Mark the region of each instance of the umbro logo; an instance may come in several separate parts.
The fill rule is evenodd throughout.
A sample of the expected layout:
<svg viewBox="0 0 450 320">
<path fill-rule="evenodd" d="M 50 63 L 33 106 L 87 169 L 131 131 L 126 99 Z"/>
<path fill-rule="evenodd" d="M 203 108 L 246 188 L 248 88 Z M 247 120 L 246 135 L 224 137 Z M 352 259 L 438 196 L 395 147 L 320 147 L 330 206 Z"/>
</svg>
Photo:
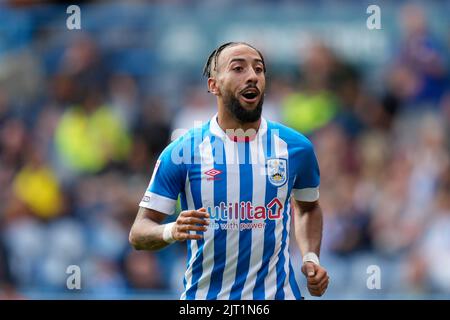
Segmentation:
<svg viewBox="0 0 450 320">
<path fill-rule="evenodd" d="M 221 178 L 217 177 L 217 176 L 222 173 L 222 171 L 215 169 L 211 169 L 204 172 L 204 173 L 210 177 L 207 178 L 208 182 L 210 180 L 218 180 Z"/>
</svg>

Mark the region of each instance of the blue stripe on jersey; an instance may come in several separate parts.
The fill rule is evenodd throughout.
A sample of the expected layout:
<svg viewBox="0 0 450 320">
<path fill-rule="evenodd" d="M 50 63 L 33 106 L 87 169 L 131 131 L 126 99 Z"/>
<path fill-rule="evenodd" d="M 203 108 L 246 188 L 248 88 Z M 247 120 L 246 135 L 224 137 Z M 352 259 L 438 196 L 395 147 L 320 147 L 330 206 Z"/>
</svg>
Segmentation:
<svg viewBox="0 0 450 320">
<path fill-rule="evenodd" d="M 181 193 L 180 191 L 179 199 L 180 197 L 180 202 L 181 210 L 183 211 L 188 209 L 187 201 L 186 197 L 186 193 L 184 189 Z"/>
<path fill-rule="evenodd" d="M 290 260 L 289 262 L 289 282 L 292 289 L 294 295 L 297 300 L 301 300 L 302 298 L 301 294 L 297 281 L 296 281 L 294 272 Z"/>
<path fill-rule="evenodd" d="M 285 230 L 287 230 L 287 221 L 289 218 L 290 212 L 290 205 L 288 204 L 283 211 L 283 227 L 282 240 L 280 251 L 278 255 L 278 261 L 276 266 L 277 278 L 277 291 L 275 296 L 275 300 L 283 300 L 285 297 L 284 289 L 284 285 L 286 277 L 286 273 L 284 268 L 285 264 L 285 252 L 287 233 Z M 290 199 L 289 197 L 287 203 Z"/>
<path fill-rule="evenodd" d="M 201 177 L 201 165 L 199 149 L 199 142 L 201 143 L 205 134 L 206 129 L 210 125 L 194 129 L 194 139 L 192 139 L 194 156 L 194 160 L 189 171 L 189 177 L 192 195 L 195 209 L 198 209 L 202 207 L 201 190 L 201 179 L 196 179 L 193 177 Z M 194 300 L 198 286 L 198 282 L 202 274 L 203 270 L 202 264 L 203 260 L 203 254 L 204 238 L 199 240 L 189 240 L 192 241 L 197 241 L 198 248 L 196 256 L 193 263 L 192 272 L 192 285 L 186 292 L 186 300 Z M 201 233 L 200 231 L 196 231 L 197 235 Z"/>
<path fill-rule="evenodd" d="M 214 231 L 214 266 L 211 275 L 211 281 L 208 293 L 206 299 L 216 300 L 222 286 L 223 276 L 226 259 L 226 245 L 227 235 L 226 231 L 222 230 L 220 226 L 227 222 L 219 220 L 215 223 L 220 223 L 219 228 Z M 213 150 L 214 162 L 214 168 L 221 171 L 220 178 L 222 180 L 215 181 L 214 186 L 214 206 L 219 206 L 220 202 L 227 198 L 227 177 L 226 172 L 225 149 L 222 139 L 218 139 L 214 136 L 212 137 L 216 140 L 212 140 L 214 146 Z M 222 153 L 216 151 L 220 148 L 222 149 Z"/>
<path fill-rule="evenodd" d="M 264 233 L 264 240 L 263 261 L 260 269 L 258 270 L 257 275 L 255 287 L 253 291 L 253 298 L 256 300 L 265 300 L 265 285 L 264 281 L 268 273 L 270 258 L 273 255 L 275 247 L 275 230 L 276 222 L 267 218 Z M 270 159 L 274 154 L 272 143 L 271 143 L 273 139 L 270 127 L 268 123 L 268 130 L 266 136 L 267 141 L 263 141 L 264 152 L 267 156 L 267 159 Z M 265 204 L 269 203 L 273 198 L 277 196 L 277 189 L 272 186 L 266 177 L 266 183 Z"/>
<path fill-rule="evenodd" d="M 252 243 L 252 229 L 246 229 L 239 232 L 239 251 L 235 281 L 231 289 L 230 296 L 230 300 L 240 300 L 245 282 L 248 274 L 250 262 L 251 250 L 250 250 Z M 252 202 L 253 190 L 253 175 L 251 174 L 252 170 L 252 165 L 250 159 L 250 142 L 243 142 L 238 144 L 238 150 L 240 162 L 239 168 L 240 176 L 240 201 L 245 203 L 246 201 Z M 249 223 L 252 220 L 247 219 L 240 219 L 239 222 Z M 245 162 L 240 160 L 245 157 Z"/>
</svg>

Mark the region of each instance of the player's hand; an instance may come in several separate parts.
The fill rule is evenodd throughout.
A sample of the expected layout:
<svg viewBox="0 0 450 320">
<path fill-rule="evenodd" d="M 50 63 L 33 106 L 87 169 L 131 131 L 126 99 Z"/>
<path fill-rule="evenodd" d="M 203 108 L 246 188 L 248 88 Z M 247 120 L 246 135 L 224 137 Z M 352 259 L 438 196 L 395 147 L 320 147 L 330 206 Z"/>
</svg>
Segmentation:
<svg viewBox="0 0 450 320">
<path fill-rule="evenodd" d="M 322 267 L 312 262 L 306 261 L 302 267 L 302 271 L 305 276 L 307 280 L 307 286 L 309 291 L 312 296 L 322 296 L 326 290 L 328 286 L 329 282 L 329 277 L 326 270 Z"/>
<path fill-rule="evenodd" d="M 183 241 L 189 239 L 193 240 L 197 240 L 202 239 L 203 235 L 202 234 L 192 233 L 191 235 L 190 231 L 199 231 L 203 232 L 207 230 L 207 226 L 209 223 L 209 214 L 207 213 L 205 208 L 201 208 L 198 210 L 190 210 L 182 211 L 179 215 L 176 221 L 172 230 L 172 234 L 173 238 L 177 241 Z"/>
</svg>

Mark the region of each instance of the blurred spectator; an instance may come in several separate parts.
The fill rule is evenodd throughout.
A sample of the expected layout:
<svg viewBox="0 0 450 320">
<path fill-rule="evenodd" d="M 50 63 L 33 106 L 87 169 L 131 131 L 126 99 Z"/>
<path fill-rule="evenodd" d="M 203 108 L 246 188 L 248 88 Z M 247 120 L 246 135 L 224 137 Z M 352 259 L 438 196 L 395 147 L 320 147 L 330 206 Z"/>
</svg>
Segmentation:
<svg viewBox="0 0 450 320">
<path fill-rule="evenodd" d="M 37 149 L 31 149 L 28 154 L 28 162 L 17 174 L 13 182 L 15 194 L 17 198 L 23 201 L 33 214 L 41 218 L 50 219 L 62 213 L 64 204 L 63 194 L 56 176 L 52 169 L 44 162 L 42 151 Z"/>
<path fill-rule="evenodd" d="M 98 89 L 90 87 L 87 91 L 81 105 L 70 108 L 63 115 L 57 128 L 55 140 L 58 152 L 64 165 L 77 173 L 94 173 L 100 171 L 110 164 L 124 161 L 129 151 L 130 139 L 124 125 L 108 106 L 102 104 L 99 96 Z"/>
<path fill-rule="evenodd" d="M 414 4 L 404 6 L 401 12 L 401 20 L 404 36 L 395 65 L 390 74 L 390 86 L 392 91 L 400 99 L 410 106 L 425 104 L 429 108 L 435 108 L 443 94 L 448 80 L 448 71 L 445 65 L 444 50 L 443 46 L 437 41 L 428 28 L 427 21 L 423 8 Z"/>
<path fill-rule="evenodd" d="M 171 123 L 173 118 L 170 113 L 169 107 L 166 101 L 163 97 L 150 95 L 146 99 L 141 109 L 138 122 L 135 129 L 135 135 L 137 139 L 142 138 L 145 142 L 149 152 L 149 155 L 158 157 L 167 144 L 170 140 L 171 130 Z"/>
<path fill-rule="evenodd" d="M 338 107 L 335 95 L 330 91 L 332 82 L 333 75 L 337 70 L 337 59 L 327 47 L 320 43 L 313 44 L 309 51 L 305 53 L 306 58 L 303 66 L 300 84 L 300 92 L 296 92 L 291 94 L 286 97 L 283 103 L 283 122 L 295 129 L 306 134 L 309 134 L 325 125 L 331 121 L 335 115 Z"/>
<path fill-rule="evenodd" d="M 93 85 L 95 85 L 99 91 L 98 93 L 102 92 L 106 89 L 105 82 L 107 76 L 100 49 L 93 38 L 87 34 L 77 34 L 69 43 L 69 45 L 64 52 L 59 65 L 59 72 L 65 75 L 68 75 L 74 78 L 76 84 L 81 91 L 81 98 L 83 99 L 86 94 L 86 87 Z"/>
<path fill-rule="evenodd" d="M 450 263 L 450 196 L 450 166 L 448 163 L 446 168 L 443 172 L 442 178 L 439 184 L 433 206 L 434 212 L 428 219 L 424 233 L 415 253 L 410 261 L 409 271 L 411 278 L 411 282 L 415 284 L 419 283 L 427 289 L 442 294 L 450 292 L 450 272 L 448 267 Z"/>
<path fill-rule="evenodd" d="M 122 119 L 125 127 L 129 130 L 135 127 L 138 119 L 138 99 L 140 98 L 138 95 L 138 90 L 136 80 L 132 76 L 125 74 L 113 74 L 109 79 L 109 89 L 110 103 L 118 118 Z"/>
<path fill-rule="evenodd" d="M 31 123 L 35 114 L 36 103 L 40 100 L 45 89 L 45 79 L 39 58 L 35 56 L 31 50 L 24 49 L 19 51 L 11 52 L 0 60 L 0 89 L 7 95 L 9 102 L 14 108 L 11 112 L 16 115 L 21 117 L 27 120 Z"/>
</svg>

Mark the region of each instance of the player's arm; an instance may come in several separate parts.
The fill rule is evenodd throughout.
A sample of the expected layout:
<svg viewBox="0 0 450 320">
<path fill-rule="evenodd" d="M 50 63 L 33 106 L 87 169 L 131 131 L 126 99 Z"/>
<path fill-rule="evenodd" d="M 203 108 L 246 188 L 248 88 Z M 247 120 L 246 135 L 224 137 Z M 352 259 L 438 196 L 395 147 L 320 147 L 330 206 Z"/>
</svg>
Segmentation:
<svg viewBox="0 0 450 320">
<path fill-rule="evenodd" d="M 308 202 L 295 200 L 296 214 L 294 221 L 295 237 L 303 258 L 302 271 L 307 280 L 307 286 L 311 295 L 316 296 L 322 296 L 329 284 L 329 277 L 326 270 L 320 265 L 319 260 L 322 235 L 323 219 L 322 211 L 318 201 Z"/>
<path fill-rule="evenodd" d="M 313 202 L 299 201 L 296 200 L 296 208 L 297 214 L 294 220 L 295 222 L 295 236 L 302 255 L 303 256 L 310 252 L 314 253 L 318 256 L 320 256 L 320 251 L 322 235 L 323 219 L 322 211 L 318 200 Z"/>
<path fill-rule="evenodd" d="M 315 155 L 313 145 L 308 141 L 304 141 L 300 158 L 297 179 L 295 180 L 293 190 L 293 206 L 295 210 L 294 222 L 295 236 L 303 258 L 302 271 L 306 278 L 309 292 L 314 296 L 321 296 L 327 288 L 329 282 L 329 278 L 326 271 L 320 264 L 319 260 L 322 236 L 323 221 L 323 217 L 319 202 L 320 171 L 317 159 Z"/>
<path fill-rule="evenodd" d="M 167 215 L 152 209 L 140 207 L 133 225 L 130 231 L 129 240 L 135 249 L 140 250 L 158 250 L 167 246 L 175 241 L 183 241 L 189 239 L 194 240 L 202 238 L 202 234 L 190 233 L 190 231 L 206 231 L 206 225 L 209 223 L 207 219 L 209 216 L 204 209 L 182 211 L 175 222 L 167 224 L 162 224 Z"/>
<path fill-rule="evenodd" d="M 137 250 L 157 250 L 162 248 L 175 241 L 182 241 L 188 239 L 200 239 L 203 235 L 195 233 L 191 231 L 205 231 L 205 227 L 207 214 L 204 209 L 184 211 L 180 213 L 175 222 L 162 224 L 166 217 L 175 213 L 175 209 L 178 196 L 183 189 L 187 175 L 187 170 L 183 160 L 183 139 L 190 139 L 190 136 L 183 136 L 169 144 L 158 158 L 148 187 L 139 205 L 139 209 L 134 223 L 129 234 L 129 241 Z"/>
</svg>

